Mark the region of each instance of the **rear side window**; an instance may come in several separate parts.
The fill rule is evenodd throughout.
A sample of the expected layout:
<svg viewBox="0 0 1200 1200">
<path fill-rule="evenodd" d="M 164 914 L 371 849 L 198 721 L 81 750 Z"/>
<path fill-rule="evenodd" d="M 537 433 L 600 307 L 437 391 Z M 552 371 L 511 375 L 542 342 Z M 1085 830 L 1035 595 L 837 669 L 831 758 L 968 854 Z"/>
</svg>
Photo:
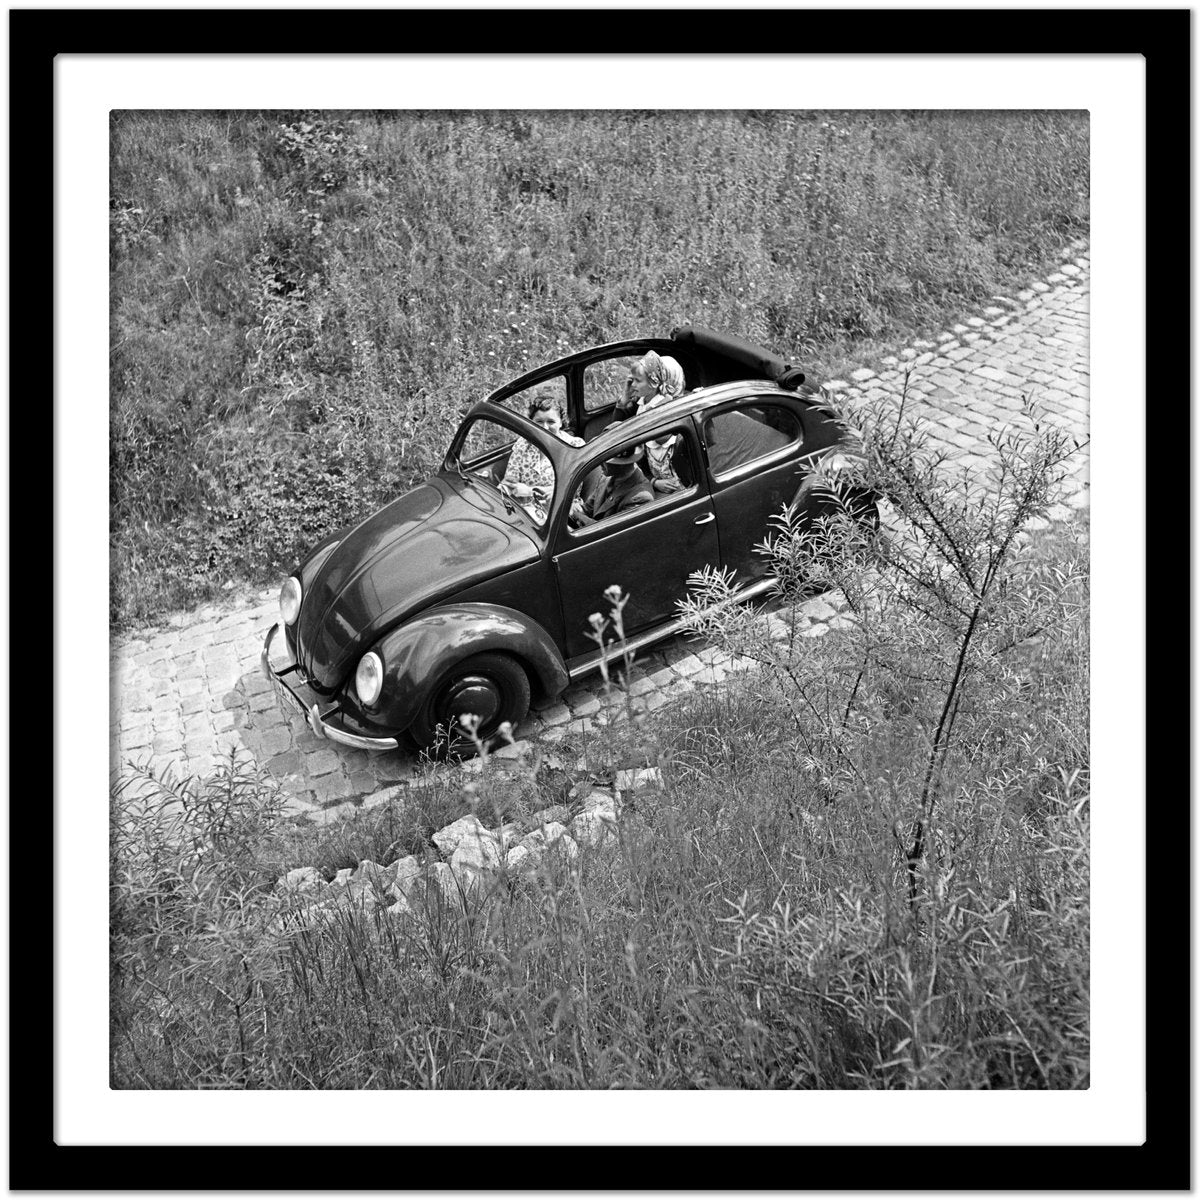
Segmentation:
<svg viewBox="0 0 1200 1200">
<path fill-rule="evenodd" d="M 624 398 L 626 382 L 633 366 L 638 360 L 638 356 L 625 356 L 598 361 L 588 365 L 583 371 L 584 408 L 587 413 L 611 406 Z"/>
<path fill-rule="evenodd" d="M 779 404 L 757 403 L 718 413 L 704 422 L 704 438 L 713 475 L 719 479 L 756 462 L 770 457 L 782 449 L 799 445 L 804 437 L 799 419 L 790 409 Z"/>
</svg>

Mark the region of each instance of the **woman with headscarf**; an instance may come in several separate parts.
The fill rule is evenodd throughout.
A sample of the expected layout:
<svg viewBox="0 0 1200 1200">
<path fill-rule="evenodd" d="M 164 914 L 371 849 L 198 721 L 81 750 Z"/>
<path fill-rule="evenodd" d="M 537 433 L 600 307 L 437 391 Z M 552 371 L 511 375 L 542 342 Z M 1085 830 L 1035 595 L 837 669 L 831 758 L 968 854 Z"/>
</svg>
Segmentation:
<svg viewBox="0 0 1200 1200">
<path fill-rule="evenodd" d="M 625 398 L 615 406 L 614 420 L 622 420 L 679 398 L 686 386 L 684 372 L 676 359 L 649 351 L 633 364 L 626 385 Z M 645 444 L 647 463 L 655 490 L 665 492 L 680 490 L 685 486 L 675 470 L 672 461 L 678 445 L 679 437 L 673 436 L 661 442 L 651 441 Z"/>
<path fill-rule="evenodd" d="M 678 398 L 686 388 L 684 371 L 678 361 L 669 356 L 661 356 L 653 351 L 649 351 L 633 364 L 626 384 L 625 395 L 622 401 L 618 402 L 615 417 L 620 420 Z"/>
</svg>

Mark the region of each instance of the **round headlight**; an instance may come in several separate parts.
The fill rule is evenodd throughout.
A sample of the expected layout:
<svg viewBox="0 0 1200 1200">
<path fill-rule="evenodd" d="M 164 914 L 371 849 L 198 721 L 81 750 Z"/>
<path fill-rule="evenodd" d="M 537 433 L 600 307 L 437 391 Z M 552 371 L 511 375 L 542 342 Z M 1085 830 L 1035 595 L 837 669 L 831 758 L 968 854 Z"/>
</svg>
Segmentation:
<svg viewBox="0 0 1200 1200">
<path fill-rule="evenodd" d="M 372 706 L 378 699 L 382 688 L 383 678 L 383 666 L 380 658 L 375 652 L 369 652 L 360 661 L 357 668 L 355 680 L 356 691 L 360 701 L 366 706 Z"/>
<path fill-rule="evenodd" d="M 281 588 L 279 600 L 281 617 L 286 625 L 292 625 L 296 620 L 300 611 L 302 592 L 300 581 L 294 577 L 289 577 Z"/>
</svg>

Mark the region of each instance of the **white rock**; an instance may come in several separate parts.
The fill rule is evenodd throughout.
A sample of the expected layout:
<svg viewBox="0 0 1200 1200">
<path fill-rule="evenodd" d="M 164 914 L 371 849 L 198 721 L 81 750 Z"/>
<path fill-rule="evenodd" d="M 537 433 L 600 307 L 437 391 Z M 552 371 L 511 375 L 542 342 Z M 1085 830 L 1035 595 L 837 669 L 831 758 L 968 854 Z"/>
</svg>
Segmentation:
<svg viewBox="0 0 1200 1200">
<path fill-rule="evenodd" d="M 649 786 L 661 787 L 663 782 L 660 769 L 656 767 L 617 771 L 615 785 L 617 790 L 623 792 Z"/>
<path fill-rule="evenodd" d="M 340 887 L 345 887 L 351 879 L 354 873 L 352 868 L 343 868 L 337 872 L 332 882 L 333 886 Z"/>
<path fill-rule="evenodd" d="M 565 864 L 575 863 L 579 853 L 578 843 L 568 834 L 566 827 L 560 823 L 551 822 L 526 835 L 521 842 L 507 857 L 506 861 L 511 870 L 526 871 L 534 869 L 548 856 Z M 518 854 L 517 850 L 525 850 L 525 854 Z"/>
<path fill-rule="evenodd" d="M 564 833 L 553 841 L 548 848 L 548 852 L 568 864 L 572 864 L 576 862 L 579 856 L 579 847 L 575 840 L 568 834 Z"/>
<path fill-rule="evenodd" d="M 532 751 L 532 744 L 526 740 L 519 740 L 511 743 L 507 743 L 490 752 L 490 758 L 504 760 L 519 760 L 530 755 Z"/>
<path fill-rule="evenodd" d="M 530 847 L 519 844 L 508 851 L 505 862 L 508 869 L 518 872 L 525 872 L 535 870 L 541 855 L 534 852 Z"/>
<path fill-rule="evenodd" d="M 450 865 L 455 874 L 461 877 L 465 874 L 477 874 L 497 868 L 502 863 L 502 853 L 498 840 L 490 836 L 486 838 L 469 838 L 464 840 L 454 852 L 451 858 Z"/>
<path fill-rule="evenodd" d="M 406 896 L 408 902 L 412 907 L 424 906 L 427 910 L 440 904 L 452 911 L 461 912 L 463 907 L 462 891 L 450 865 L 444 862 L 437 862 L 427 865 L 417 877 L 412 880 Z"/>
<path fill-rule="evenodd" d="M 391 895 L 401 897 L 406 896 L 413 880 L 418 877 L 421 871 L 421 860 L 412 854 L 399 860 L 388 869 L 392 871 Z"/>
<path fill-rule="evenodd" d="M 278 881 L 277 888 L 282 891 L 297 893 L 309 893 L 319 891 L 326 887 L 326 882 L 321 874 L 315 867 L 307 866 L 294 869 L 290 871 Z"/>
<path fill-rule="evenodd" d="M 461 844 L 467 840 L 478 841 L 484 839 L 495 840 L 495 835 L 486 829 L 475 814 L 469 814 L 434 834 L 432 840 L 444 859 L 450 859 Z"/>
<path fill-rule="evenodd" d="M 394 869 L 386 868 L 372 860 L 361 860 L 351 878 L 353 882 L 369 882 L 381 888 L 388 888 L 394 880 Z"/>
<path fill-rule="evenodd" d="M 616 798 L 609 792 L 595 791 L 588 795 L 583 802 L 583 811 L 588 812 L 598 811 L 608 813 L 614 820 L 616 813 Z"/>
<path fill-rule="evenodd" d="M 570 824 L 570 834 L 580 846 L 590 850 L 596 850 L 606 843 L 618 844 L 618 837 L 615 813 L 597 808 L 578 814 Z"/>
</svg>

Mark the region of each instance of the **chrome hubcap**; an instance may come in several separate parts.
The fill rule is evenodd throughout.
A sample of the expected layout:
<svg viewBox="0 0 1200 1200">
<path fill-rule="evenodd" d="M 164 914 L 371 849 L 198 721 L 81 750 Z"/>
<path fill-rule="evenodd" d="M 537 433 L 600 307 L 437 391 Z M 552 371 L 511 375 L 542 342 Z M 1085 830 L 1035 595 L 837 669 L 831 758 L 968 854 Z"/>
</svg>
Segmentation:
<svg viewBox="0 0 1200 1200">
<path fill-rule="evenodd" d="M 482 675 L 472 675 L 454 681 L 449 688 L 442 708 L 448 723 L 455 722 L 465 714 L 472 713 L 479 719 L 479 730 L 485 729 L 497 718 L 501 709 L 502 697 L 494 681 Z"/>
</svg>

